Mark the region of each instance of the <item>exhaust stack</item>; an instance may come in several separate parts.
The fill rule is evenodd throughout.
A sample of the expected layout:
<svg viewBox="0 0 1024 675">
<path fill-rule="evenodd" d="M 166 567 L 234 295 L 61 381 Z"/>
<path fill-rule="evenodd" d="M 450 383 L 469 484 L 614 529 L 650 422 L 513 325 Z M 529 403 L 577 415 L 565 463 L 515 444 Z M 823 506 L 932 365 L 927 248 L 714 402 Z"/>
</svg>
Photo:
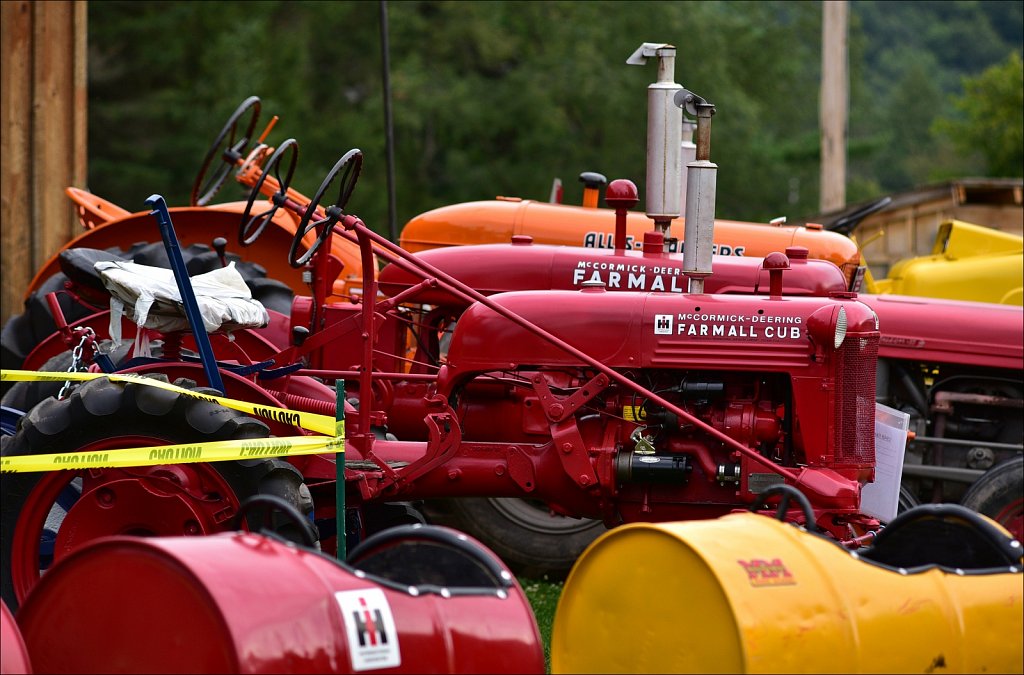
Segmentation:
<svg viewBox="0 0 1024 675">
<path fill-rule="evenodd" d="M 657 81 L 648 86 L 647 162 L 646 195 L 645 203 L 647 216 L 654 221 L 655 230 L 669 238 L 671 221 L 681 215 L 680 200 L 682 124 L 674 98 L 683 88 L 674 81 L 676 47 L 662 43 L 644 43 L 626 60 L 629 65 L 644 65 L 649 57 L 658 57 Z"/>
<path fill-rule="evenodd" d="M 689 292 L 700 294 L 704 289 L 704 279 L 711 274 L 715 212 L 717 165 L 710 161 L 711 118 L 715 112 L 715 106 L 694 93 L 681 89 L 674 97 L 675 104 L 697 119 L 695 160 L 687 164 L 685 228 L 683 247 L 683 270 L 689 279 Z"/>
</svg>

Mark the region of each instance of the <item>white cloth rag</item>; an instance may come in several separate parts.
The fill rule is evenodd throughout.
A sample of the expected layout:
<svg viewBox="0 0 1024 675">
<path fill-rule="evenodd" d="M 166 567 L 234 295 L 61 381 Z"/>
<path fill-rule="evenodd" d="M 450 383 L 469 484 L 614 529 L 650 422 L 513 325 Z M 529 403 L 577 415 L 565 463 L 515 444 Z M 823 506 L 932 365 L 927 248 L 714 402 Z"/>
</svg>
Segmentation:
<svg viewBox="0 0 1024 675">
<path fill-rule="evenodd" d="M 121 343 L 121 319 L 124 314 L 139 326 L 163 332 L 189 330 L 190 326 L 173 272 L 167 269 L 119 261 L 101 261 L 94 264 L 111 296 L 110 336 L 117 345 Z M 224 331 L 229 332 L 238 328 L 260 328 L 269 324 L 269 316 L 262 304 L 252 298 L 251 292 L 232 261 L 227 266 L 190 278 L 201 316 L 207 332 Z"/>
</svg>

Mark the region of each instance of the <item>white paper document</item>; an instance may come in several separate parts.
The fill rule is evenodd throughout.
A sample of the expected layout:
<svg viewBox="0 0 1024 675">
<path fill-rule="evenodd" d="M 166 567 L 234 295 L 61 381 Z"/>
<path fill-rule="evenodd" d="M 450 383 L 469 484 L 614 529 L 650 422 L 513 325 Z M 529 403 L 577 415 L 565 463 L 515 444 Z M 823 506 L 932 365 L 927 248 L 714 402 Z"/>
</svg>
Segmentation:
<svg viewBox="0 0 1024 675">
<path fill-rule="evenodd" d="M 861 511 L 886 523 L 892 520 L 897 515 L 899 496 L 909 423 L 909 414 L 878 403 L 876 403 L 875 418 L 875 450 L 876 458 L 875 481 L 863 487 L 861 498 Z"/>
</svg>

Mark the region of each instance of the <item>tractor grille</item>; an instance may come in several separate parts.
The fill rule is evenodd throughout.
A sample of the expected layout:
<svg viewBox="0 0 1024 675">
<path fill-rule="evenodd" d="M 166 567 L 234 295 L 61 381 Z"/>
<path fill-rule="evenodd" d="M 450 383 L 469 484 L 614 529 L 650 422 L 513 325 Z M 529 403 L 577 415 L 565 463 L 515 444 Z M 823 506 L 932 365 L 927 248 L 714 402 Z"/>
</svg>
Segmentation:
<svg viewBox="0 0 1024 675">
<path fill-rule="evenodd" d="M 847 467 L 871 467 L 875 464 L 874 441 L 875 403 L 876 385 L 875 375 L 877 359 L 878 335 L 867 338 L 848 336 L 838 352 L 838 365 L 836 375 L 837 391 L 835 411 L 835 428 L 837 435 L 835 446 L 835 460 L 837 465 Z"/>
</svg>

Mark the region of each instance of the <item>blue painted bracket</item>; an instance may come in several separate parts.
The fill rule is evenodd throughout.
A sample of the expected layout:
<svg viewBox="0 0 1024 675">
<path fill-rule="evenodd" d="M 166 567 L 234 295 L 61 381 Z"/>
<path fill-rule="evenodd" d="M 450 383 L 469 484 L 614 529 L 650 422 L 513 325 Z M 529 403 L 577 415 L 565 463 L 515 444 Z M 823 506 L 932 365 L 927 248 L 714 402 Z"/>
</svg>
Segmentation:
<svg viewBox="0 0 1024 675">
<path fill-rule="evenodd" d="M 18 421 L 26 414 L 22 411 L 8 406 L 2 406 L 0 409 L 0 435 L 8 436 L 12 436 L 16 433 Z"/>
</svg>

